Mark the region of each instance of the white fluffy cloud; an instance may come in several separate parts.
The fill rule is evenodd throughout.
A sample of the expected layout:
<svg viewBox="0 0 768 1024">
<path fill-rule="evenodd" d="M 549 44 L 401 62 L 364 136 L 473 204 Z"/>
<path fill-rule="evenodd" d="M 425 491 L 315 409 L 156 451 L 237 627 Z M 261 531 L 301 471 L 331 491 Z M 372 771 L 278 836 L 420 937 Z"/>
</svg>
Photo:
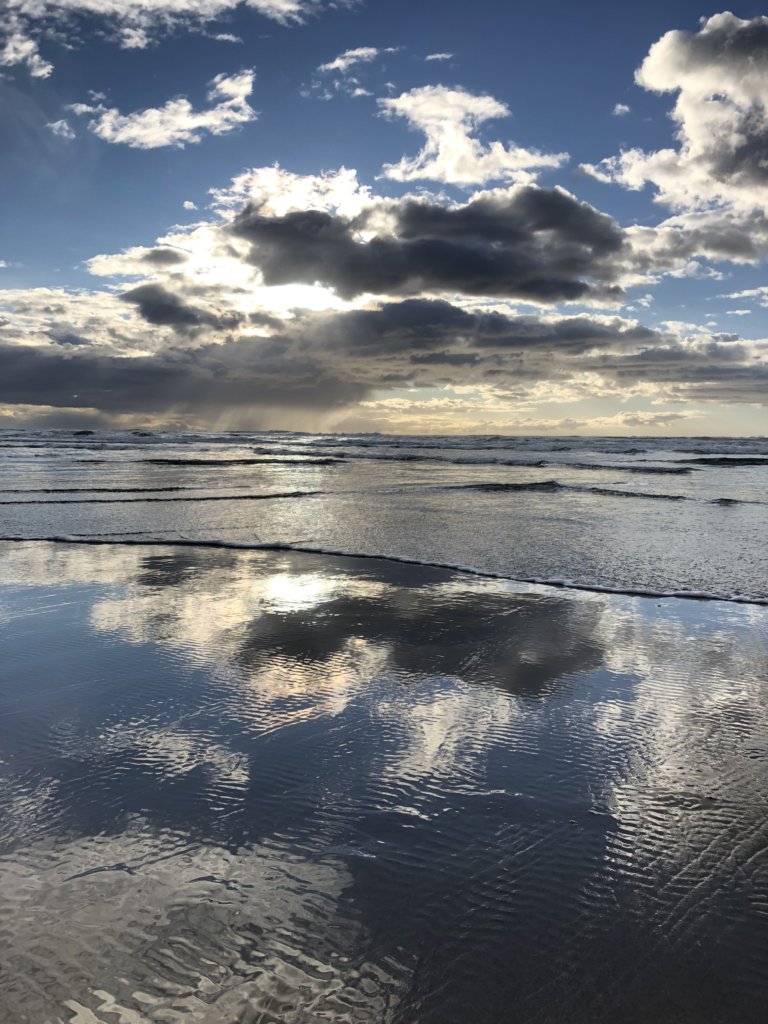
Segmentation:
<svg viewBox="0 0 768 1024">
<path fill-rule="evenodd" d="M 235 177 L 226 188 L 211 190 L 214 206 L 218 213 L 226 218 L 231 217 L 248 202 L 265 216 L 282 217 L 293 211 L 311 210 L 337 214 L 346 217 L 355 217 L 375 201 L 371 189 L 359 183 L 356 170 L 342 167 L 338 170 L 317 175 L 298 175 L 276 165 L 253 168 Z"/>
<path fill-rule="evenodd" d="M 331 5 L 330 0 L 2 0 L 3 17 L 0 21 L 0 66 L 25 65 L 34 77 L 47 77 L 53 70 L 52 64 L 40 54 L 38 40 L 46 29 L 55 28 L 59 37 L 71 41 L 78 41 L 77 19 L 85 17 L 96 19 L 112 33 L 122 48 L 145 48 L 158 37 L 180 28 L 200 26 L 222 17 L 239 8 L 251 9 L 281 24 L 301 23 L 309 15 Z"/>
<path fill-rule="evenodd" d="M 87 127 L 95 134 L 107 142 L 127 145 L 132 148 L 149 149 L 170 146 L 181 148 L 190 143 L 198 143 L 205 134 L 220 135 L 231 131 L 239 125 L 254 120 L 258 115 L 246 100 L 252 92 L 255 75 L 250 69 L 230 76 L 218 75 L 210 83 L 208 99 L 212 106 L 207 109 L 195 110 L 187 98 L 180 97 L 167 101 L 163 107 L 145 109 L 125 115 L 115 108 L 108 108 L 103 105 L 75 104 L 70 108 L 78 115 L 92 115 Z M 61 125 L 67 122 L 56 122 Z"/>
<path fill-rule="evenodd" d="M 768 307 L 768 286 L 761 286 L 756 288 L 746 289 L 730 293 L 722 297 L 734 299 L 754 299 L 759 300 L 760 305 L 764 307 Z M 745 315 L 752 312 L 751 310 L 731 310 L 727 311 L 732 315 Z"/>
<path fill-rule="evenodd" d="M 41 57 L 37 44 L 27 33 L 23 23 L 11 16 L 5 27 L 5 32 L 0 28 L 0 66 L 26 65 L 29 72 L 33 77 L 42 78 L 48 77 L 53 72 L 53 65 Z"/>
<path fill-rule="evenodd" d="M 482 184 L 492 181 L 503 181 L 521 184 L 535 181 L 538 169 L 559 167 L 567 160 L 567 153 L 551 154 L 494 141 L 486 145 L 475 134 L 485 121 L 509 116 L 510 108 L 492 97 L 438 85 L 417 88 L 393 98 L 378 100 L 385 117 L 403 117 L 411 127 L 424 133 L 427 142 L 414 158 L 403 157 L 398 163 L 384 165 L 384 176 L 397 181 L 408 181 L 424 179 L 460 185 Z"/>
<path fill-rule="evenodd" d="M 768 205 L 768 17 L 743 20 L 726 11 L 704 20 L 698 32 L 670 31 L 652 46 L 635 76 L 638 85 L 655 93 L 678 93 L 671 116 L 676 126 L 677 146 L 649 152 L 634 148 L 583 168 L 598 179 L 638 190 L 649 184 L 655 188 L 657 201 L 682 210 L 725 206 L 744 213 Z"/>
<path fill-rule="evenodd" d="M 352 49 L 348 49 L 333 60 L 319 66 L 318 71 L 323 72 L 338 72 L 345 73 L 353 66 L 360 63 L 370 63 L 382 52 L 390 53 L 394 52 L 394 48 L 388 48 L 382 51 L 374 47 L 360 47 Z"/>
</svg>

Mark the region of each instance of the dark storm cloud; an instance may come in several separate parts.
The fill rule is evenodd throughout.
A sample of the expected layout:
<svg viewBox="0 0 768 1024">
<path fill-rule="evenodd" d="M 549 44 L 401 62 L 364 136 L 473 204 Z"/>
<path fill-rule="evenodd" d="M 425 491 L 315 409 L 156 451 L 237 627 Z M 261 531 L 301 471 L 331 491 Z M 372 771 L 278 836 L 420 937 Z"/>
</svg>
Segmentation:
<svg viewBox="0 0 768 1024">
<path fill-rule="evenodd" d="M 309 319 L 302 324 L 297 338 L 302 346 L 371 357 L 397 356 L 458 342 L 467 337 L 477 322 L 477 317 L 447 302 L 438 300 L 411 299 L 400 302 L 388 303 L 376 309 L 358 310 Z"/>
<path fill-rule="evenodd" d="M 149 250 L 141 256 L 142 262 L 158 267 L 164 267 L 176 265 L 186 262 L 188 258 L 187 254 L 178 249 L 165 246 L 159 246 Z"/>
<path fill-rule="evenodd" d="M 53 330 L 49 332 L 49 337 L 58 344 L 64 346 L 80 346 L 89 344 L 89 339 L 73 332 L 69 331 L 61 331 Z"/>
<path fill-rule="evenodd" d="M 581 369 L 599 374 L 603 379 L 613 380 L 619 384 L 634 384 L 651 383 L 683 396 L 727 403 L 752 403 L 762 405 L 768 404 L 768 363 L 757 361 L 742 344 L 713 342 L 693 348 L 673 343 L 662 346 L 655 346 L 633 353 L 589 357 L 583 361 Z"/>
<path fill-rule="evenodd" d="M 435 237 L 461 240 L 472 239 L 509 244 L 527 244 L 537 232 L 555 232 L 554 241 L 563 246 L 574 245 L 580 253 L 586 248 L 595 255 L 619 252 L 623 244 L 623 233 L 613 219 L 562 191 L 524 187 L 511 195 L 483 194 L 461 207 L 447 207 L 416 200 L 407 200 L 397 209 L 398 235 L 406 239 Z"/>
<path fill-rule="evenodd" d="M 472 366 L 478 364 L 479 358 L 476 353 L 450 353 L 445 351 L 418 355 L 411 355 L 411 362 L 416 365 L 429 366 Z"/>
<path fill-rule="evenodd" d="M 188 351 L 176 349 L 145 357 L 128 358 L 19 345 L 0 346 L 0 402 L 77 408 L 92 408 L 111 413 L 166 413 L 170 410 L 188 410 L 202 414 L 225 410 L 259 408 L 328 409 L 362 399 L 368 391 L 365 385 L 332 377 L 324 367 L 307 358 L 300 365 L 283 360 L 274 347 L 251 341 L 229 342 Z"/>
<path fill-rule="evenodd" d="M 121 295 L 124 301 L 136 305 L 141 316 L 151 324 L 159 326 L 169 326 L 182 333 L 195 329 L 231 330 L 242 324 L 243 316 L 232 312 L 217 314 L 188 305 L 180 296 L 157 284 L 145 284 L 137 287 Z"/>
<path fill-rule="evenodd" d="M 301 352 L 332 365 L 334 373 L 369 383 L 372 389 L 380 385 L 494 383 L 506 387 L 545 380 L 566 381 L 576 373 L 592 372 L 617 385 L 648 383 L 691 389 L 694 397 L 725 401 L 766 403 L 768 399 L 768 366 L 734 335 L 716 335 L 685 344 L 673 333 L 654 330 L 617 317 L 596 319 L 584 316 L 547 319 L 531 315 L 517 316 L 463 310 L 443 300 L 412 300 L 386 304 L 377 309 L 314 317 L 296 326 L 293 338 L 295 356 Z"/>
<path fill-rule="evenodd" d="M 363 293 L 406 295 L 432 290 L 447 290 L 470 295 L 515 297 L 543 303 L 618 296 L 622 291 L 614 283 L 625 243 L 622 231 L 612 219 L 561 191 L 524 188 L 500 195 L 482 196 L 456 208 L 412 200 L 385 209 L 393 224 L 393 234 L 380 234 L 361 242 L 358 232 L 369 230 L 379 209 L 373 208 L 354 220 L 316 210 L 295 211 L 280 217 L 266 216 L 255 206 L 247 206 L 235 219 L 228 230 L 251 243 L 250 261 L 261 269 L 267 285 L 322 282 L 347 299 Z"/>
<path fill-rule="evenodd" d="M 571 317 L 549 321 L 533 315 L 513 316 L 495 312 L 475 312 L 464 310 L 442 300 L 411 299 L 396 303 L 388 303 L 375 310 L 358 310 L 313 321 L 302 329 L 302 342 L 313 347 L 372 357 L 391 357 L 410 353 L 424 361 L 423 352 L 448 346 L 483 350 L 539 350 L 568 354 L 577 354 L 591 349 L 610 347 L 628 348 L 663 340 L 660 333 L 616 318 L 605 322 L 585 317 Z"/>
<path fill-rule="evenodd" d="M 765 403 L 768 392 L 768 368 L 743 341 L 724 335 L 682 342 L 674 335 L 641 327 L 620 318 L 506 316 L 500 313 L 465 310 L 443 301 L 414 299 L 388 303 L 377 309 L 295 316 L 274 336 L 159 349 L 153 356 L 120 357 L 62 333 L 59 344 L 44 348 L 16 343 L 0 346 L 0 402 L 74 409 L 95 409 L 105 415 L 130 414 L 171 418 L 188 415 L 231 425 L 273 425 L 278 413 L 294 424 L 310 424 L 311 415 L 352 404 L 379 390 L 402 386 L 488 384 L 509 394 L 542 381 L 565 382 L 589 371 L 613 389 L 651 383 L 691 397 L 724 401 Z"/>
<path fill-rule="evenodd" d="M 609 347 L 626 347 L 659 339 L 659 333 L 643 326 L 619 326 L 597 322 L 587 317 L 575 317 L 549 323 L 532 316 L 505 318 L 493 314 L 487 318 L 481 318 L 472 344 L 480 348 L 533 349 L 543 348 L 573 355 L 596 348 Z M 489 322 L 493 327 L 488 329 Z"/>
</svg>

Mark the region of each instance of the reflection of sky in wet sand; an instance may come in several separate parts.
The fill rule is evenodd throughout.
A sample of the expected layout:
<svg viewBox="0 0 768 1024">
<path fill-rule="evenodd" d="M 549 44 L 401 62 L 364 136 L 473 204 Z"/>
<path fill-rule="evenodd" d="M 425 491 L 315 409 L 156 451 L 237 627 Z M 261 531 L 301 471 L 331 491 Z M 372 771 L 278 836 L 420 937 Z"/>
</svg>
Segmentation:
<svg viewBox="0 0 768 1024">
<path fill-rule="evenodd" d="M 768 711 L 765 609 L 555 592 L 393 564 L 304 555 L 30 544 L 1 547 L 0 625 L 4 643 L 0 892 L 12 951 L 1 977 L 9 1021 L 142 1024 L 146 1021 L 465 1021 L 602 1020 L 758 1021 L 768 987 L 761 965 L 768 948 L 765 902 Z"/>
</svg>

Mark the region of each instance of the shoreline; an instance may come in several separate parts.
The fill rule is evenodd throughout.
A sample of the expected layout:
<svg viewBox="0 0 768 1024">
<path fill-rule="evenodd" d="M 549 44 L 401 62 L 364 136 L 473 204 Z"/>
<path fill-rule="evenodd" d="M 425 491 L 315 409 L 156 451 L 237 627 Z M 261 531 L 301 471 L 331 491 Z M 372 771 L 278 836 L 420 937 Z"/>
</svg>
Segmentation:
<svg viewBox="0 0 768 1024">
<path fill-rule="evenodd" d="M 380 561 L 448 570 L 483 579 L 504 581 L 528 586 L 600 594 L 653 599 L 672 599 L 767 607 L 768 596 L 726 595 L 700 591 L 665 591 L 636 587 L 620 587 L 553 578 L 526 578 L 497 573 L 464 565 L 435 561 L 424 561 L 401 555 L 352 552 L 278 542 L 269 543 L 222 540 L 195 540 L 190 538 L 160 539 L 140 537 L 131 540 L 114 533 L 104 537 L 51 534 L 47 536 L 30 537 L 8 536 L 0 538 L 0 544 L 37 543 L 66 544 L 93 546 L 146 546 L 241 550 L 245 551 L 288 552 L 342 558 Z"/>
</svg>

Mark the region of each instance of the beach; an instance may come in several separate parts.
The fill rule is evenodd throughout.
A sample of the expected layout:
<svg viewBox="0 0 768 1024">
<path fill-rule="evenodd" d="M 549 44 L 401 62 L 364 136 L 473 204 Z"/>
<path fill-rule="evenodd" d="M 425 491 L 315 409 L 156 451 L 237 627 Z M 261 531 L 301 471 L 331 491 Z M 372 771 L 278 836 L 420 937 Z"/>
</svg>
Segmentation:
<svg viewBox="0 0 768 1024">
<path fill-rule="evenodd" d="M 762 1020 L 768 994 L 766 872 L 768 609 L 759 604 L 621 595 L 537 585 L 385 559 L 163 543 L 100 543 L 0 542 L 3 758 L 1 858 L 4 946 L 1 1015 L 20 1024 L 133 1022 L 495 1021 L 754 1022 Z"/>
<path fill-rule="evenodd" d="M 0 649 L 0 1024 L 766 1024 L 768 1015 L 768 11 L 702 10 L 699 4 L 372 0 L 0 0 Z"/>
<path fill-rule="evenodd" d="M 165 541 L 249 549 L 284 549 L 379 557 L 466 569 L 488 576 L 619 593 L 708 597 L 768 603 L 768 440 L 761 438 L 422 436 L 367 434 L 312 434 L 281 431 L 240 432 L 7 430 L 0 433 L 0 538 L 135 543 Z"/>
</svg>

